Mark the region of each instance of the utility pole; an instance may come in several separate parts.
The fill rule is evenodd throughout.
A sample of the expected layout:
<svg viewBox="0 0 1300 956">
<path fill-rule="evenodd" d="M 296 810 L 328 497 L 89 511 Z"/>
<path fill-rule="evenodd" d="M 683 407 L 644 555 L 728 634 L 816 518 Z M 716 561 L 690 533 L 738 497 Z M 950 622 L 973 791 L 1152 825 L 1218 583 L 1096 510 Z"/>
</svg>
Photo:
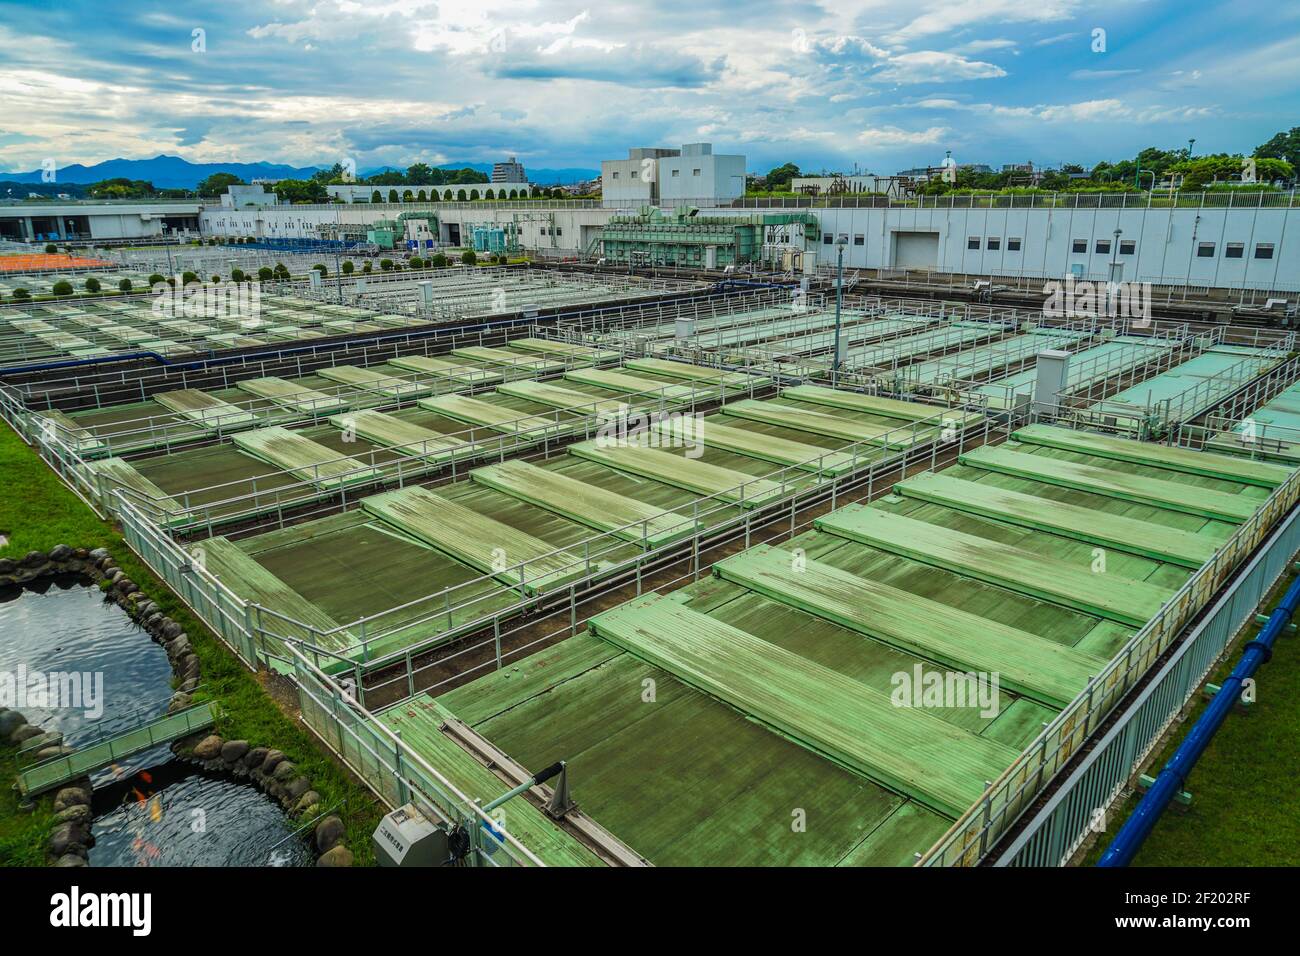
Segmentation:
<svg viewBox="0 0 1300 956">
<path fill-rule="evenodd" d="M 837 387 L 840 363 L 841 349 L 841 324 L 843 289 L 843 257 L 846 238 L 842 236 L 836 240 L 837 256 L 837 266 L 834 347 L 832 367 L 832 387 Z"/>
</svg>

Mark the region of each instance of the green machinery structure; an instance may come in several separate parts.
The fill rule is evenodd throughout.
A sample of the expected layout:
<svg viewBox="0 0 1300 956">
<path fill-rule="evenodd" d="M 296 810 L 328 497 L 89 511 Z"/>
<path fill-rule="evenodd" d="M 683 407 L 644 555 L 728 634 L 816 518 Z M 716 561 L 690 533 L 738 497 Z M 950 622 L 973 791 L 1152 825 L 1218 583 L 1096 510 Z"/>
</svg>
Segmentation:
<svg viewBox="0 0 1300 956">
<path fill-rule="evenodd" d="M 719 268 L 760 261 L 771 243 L 778 242 L 787 248 L 792 244 L 802 249 L 814 246 L 820 240 L 820 229 L 814 216 L 807 212 L 771 213 L 736 216 L 699 216 L 695 207 L 680 208 L 666 213 L 654 207 L 644 207 L 638 215 L 613 217 L 602 229 L 598 240 L 603 256 L 613 261 L 637 264 L 686 266 L 705 268 Z"/>
</svg>

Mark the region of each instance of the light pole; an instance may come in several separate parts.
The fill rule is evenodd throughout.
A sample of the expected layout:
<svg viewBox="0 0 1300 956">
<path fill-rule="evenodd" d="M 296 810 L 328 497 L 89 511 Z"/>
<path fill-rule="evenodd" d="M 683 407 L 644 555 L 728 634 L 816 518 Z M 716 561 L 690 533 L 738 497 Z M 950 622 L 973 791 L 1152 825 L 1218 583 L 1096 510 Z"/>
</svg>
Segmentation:
<svg viewBox="0 0 1300 956">
<path fill-rule="evenodd" d="M 843 290 L 843 259 L 844 249 L 847 243 L 846 236 L 841 235 L 836 239 L 837 257 L 836 295 L 834 346 L 832 369 L 832 387 L 838 387 L 838 377 L 841 358 L 841 321 Z"/>
<path fill-rule="evenodd" d="M 1108 311 L 1113 318 L 1117 313 L 1116 302 L 1118 294 L 1118 285 L 1117 278 L 1119 245 L 1123 230 L 1117 227 L 1114 231 L 1108 288 Z"/>
</svg>

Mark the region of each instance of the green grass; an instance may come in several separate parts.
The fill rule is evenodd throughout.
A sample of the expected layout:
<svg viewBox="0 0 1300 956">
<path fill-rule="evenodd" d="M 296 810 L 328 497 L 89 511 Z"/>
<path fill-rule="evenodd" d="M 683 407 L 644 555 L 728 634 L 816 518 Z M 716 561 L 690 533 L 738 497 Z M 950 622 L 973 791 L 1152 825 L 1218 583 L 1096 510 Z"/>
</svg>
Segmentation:
<svg viewBox="0 0 1300 956">
<path fill-rule="evenodd" d="M 342 803 L 338 811 L 348 826 L 346 841 L 358 864 L 373 863 L 370 837 L 385 809 L 370 791 L 355 781 L 303 725 L 282 712 L 254 676 L 129 549 L 116 528 L 95 516 L 8 426 L 0 422 L 0 473 L 5 476 L 5 492 L 0 497 L 0 533 L 9 537 L 9 544 L 0 549 L 0 557 L 18 558 L 32 550 L 46 551 L 58 544 L 88 548 L 107 547 L 123 571 L 168 615 L 183 626 L 202 665 L 203 697 L 219 702 L 221 714 L 215 731 L 228 739 L 247 739 L 254 745 L 267 745 L 284 751 L 320 795 L 322 809 Z M 43 861 L 42 841 L 49 827 L 51 797 L 40 800 L 35 815 L 17 810 L 7 781 L 12 779 L 12 752 L 0 756 L 0 784 L 6 795 L 0 803 L 0 865 L 34 865 Z"/>
<path fill-rule="evenodd" d="M 1256 703 L 1244 712 L 1237 708 L 1227 718 L 1192 771 L 1185 787 L 1193 795 L 1190 807 L 1170 805 L 1135 858 L 1134 866 L 1295 866 L 1300 863 L 1300 792 L 1296 786 L 1295 770 L 1300 761 L 1300 635 L 1283 635 L 1275 642 L 1273 659 L 1256 672 Z M 1161 750 L 1146 772 L 1157 776 L 1207 707 L 1209 701 L 1198 694 L 1187 719 Z M 1109 815 L 1110 827 L 1085 855 L 1085 865 L 1094 864 L 1138 802 L 1138 795 L 1129 798 Z M 1224 663 L 1215 668 L 1208 681 L 1220 685 L 1240 661 L 1242 645 L 1261 629 L 1252 623 L 1233 646 Z M 1264 603 L 1265 613 L 1271 612 L 1294 576 L 1288 574 Z"/>
<path fill-rule="evenodd" d="M 0 866 L 44 866 L 46 861 L 44 843 L 54 824 L 54 814 L 51 799 L 40 800 L 32 811 L 19 809 L 19 796 L 10 784 L 17 772 L 16 755 L 18 750 L 7 743 L 0 744 Z"/>
</svg>

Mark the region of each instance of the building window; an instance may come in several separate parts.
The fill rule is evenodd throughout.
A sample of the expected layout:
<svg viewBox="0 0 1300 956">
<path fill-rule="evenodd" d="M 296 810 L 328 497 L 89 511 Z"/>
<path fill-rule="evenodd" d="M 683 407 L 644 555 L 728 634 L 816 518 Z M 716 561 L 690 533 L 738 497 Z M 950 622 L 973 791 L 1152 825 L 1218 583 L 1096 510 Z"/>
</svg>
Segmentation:
<svg viewBox="0 0 1300 956">
<path fill-rule="evenodd" d="M 986 240 L 986 249 L 990 251 L 998 251 L 1001 247 L 1001 237 L 988 237 Z"/>
<path fill-rule="evenodd" d="M 1021 251 L 1021 243 L 1023 241 L 1019 238 L 1008 238 L 1007 243 L 1007 251 Z"/>
<path fill-rule="evenodd" d="M 1095 252 L 1098 254 L 1109 254 L 1111 250 L 1111 241 L 1099 239 L 1095 244 Z"/>
<path fill-rule="evenodd" d="M 1072 245 L 1072 252 L 1076 254 L 1087 254 L 1087 240 L 1083 239 L 1074 239 Z"/>
<path fill-rule="evenodd" d="M 1135 254 L 1136 246 L 1135 240 L 1121 240 L 1119 247 L 1119 255 L 1131 255 Z"/>
<path fill-rule="evenodd" d="M 612 172 L 612 178 L 615 179 L 619 179 L 620 175 L 621 174 L 617 171 L 613 171 L 615 172 Z"/>
<path fill-rule="evenodd" d="M 1274 254 L 1274 243 L 1257 243 L 1255 249 L 1255 253 L 1254 257 L 1257 259 L 1272 259 Z"/>
<path fill-rule="evenodd" d="M 1200 242 L 1197 247 L 1197 257 L 1208 258 L 1214 257 L 1215 253 L 1215 244 L 1212 242 Z"/>
<path fill-rule="evenodd" d="M 548 236 L 548 226 L 541 226 L 541 236 Z"/>
<path fill-rule="evenodd" d="M 637 170 L 633 170 L 630 174 L 630 179 L 639 179 L 639 174 Z"/>
<path fill-rule="evenodd" d="M 865 236 L 862 234 L 854 234 L 853 244 L 856 246 L 865 246 Z"/>
<path fill-rule="evenodd" d="M 554 228 L 554 236 L 562 236 L 562 227 L 558 226 Z"/>
<path fill-rule="evenodd" d="M 823 244 L 828 245 L 833 245 L 833 235 L 829 233 L 825 233 L 823 236 Z"/>
<path fill-rule="evenodd" d="M 981 247 L 981 242 L 980 237 L 968 237 L 968 250 L 979 250 Z"/>
<path fill-rule="evenodd" d="M 679 169 L 671 169 L 671 177 L 675 178 L 679 177 L 680 171 Z"/>
<path fill-rule="evenodd" d="M 701 175 L 701 170 L 698 168 L 694 168 L 693 171 L 693 176 L 698 177 Z"/>
<path fill-rule="evenodd" d="M 1230 259 L 1241 259 L 1244 255 L 1244 244 L 1239 242 L 1230 242 L 1226 244 L 1224 256 Z"/>
</svg>

